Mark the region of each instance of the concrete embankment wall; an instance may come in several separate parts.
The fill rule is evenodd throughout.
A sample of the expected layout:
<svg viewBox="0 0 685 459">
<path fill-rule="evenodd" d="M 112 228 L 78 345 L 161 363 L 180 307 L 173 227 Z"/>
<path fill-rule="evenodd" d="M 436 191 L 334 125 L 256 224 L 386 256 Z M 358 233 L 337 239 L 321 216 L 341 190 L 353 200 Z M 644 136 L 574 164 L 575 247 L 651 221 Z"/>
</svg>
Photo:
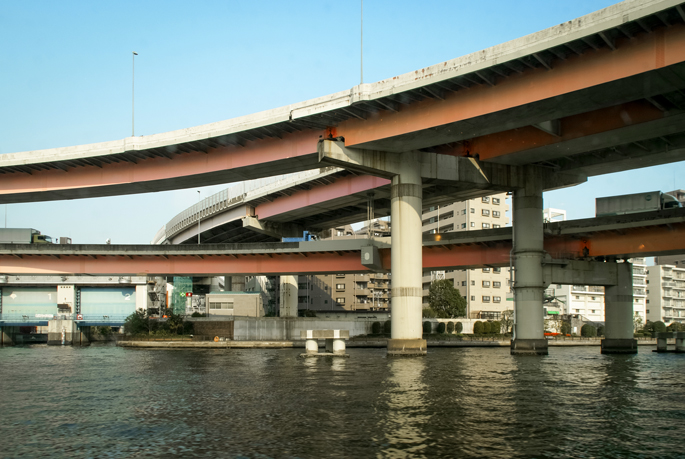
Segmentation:
<svg viewBox="0 0 685 459">
<path fill-rule="evenodd" d="M 327 329 L 349 330 L 351 337 L 369 334 L 373 323 L 378 320 L 371 318 L 338 319 L 334 318 L 325 319 L 315 318 L 263 318 L 236 317 L 234 321 L 234 341 L 287 340 L 300 340 L 300 331 Z"/>
</svg>

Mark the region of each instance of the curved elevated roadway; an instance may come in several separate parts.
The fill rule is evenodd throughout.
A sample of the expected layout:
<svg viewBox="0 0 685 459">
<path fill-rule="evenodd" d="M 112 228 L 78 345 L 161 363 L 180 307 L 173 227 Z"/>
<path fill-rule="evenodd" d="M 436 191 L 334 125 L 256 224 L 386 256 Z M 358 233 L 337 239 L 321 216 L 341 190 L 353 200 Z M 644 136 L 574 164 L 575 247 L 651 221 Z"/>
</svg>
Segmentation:
<svg viewBox="0 0 685 459">
<path fill-rule="evenodd" d="M 584 17 L 469 55 L 375 83 L 359 85 L 342 92 L 248 116 L 177 131 L 88 145 L 0 155 L 0 203 L 56 200 L 168 190 L 239 181 L 313 169 L 321 166 L 317 148 L 320 139 L 342 138 L 346 147 L 393 152 L 417 150 L 442 156 L 475 157 L 481 162 L 514 167 L 531 164 L 582 177 L 683 160 L 685 149 L 685 11 L 682 2 L 674 0 L 627 0 Z"/>
</svg>

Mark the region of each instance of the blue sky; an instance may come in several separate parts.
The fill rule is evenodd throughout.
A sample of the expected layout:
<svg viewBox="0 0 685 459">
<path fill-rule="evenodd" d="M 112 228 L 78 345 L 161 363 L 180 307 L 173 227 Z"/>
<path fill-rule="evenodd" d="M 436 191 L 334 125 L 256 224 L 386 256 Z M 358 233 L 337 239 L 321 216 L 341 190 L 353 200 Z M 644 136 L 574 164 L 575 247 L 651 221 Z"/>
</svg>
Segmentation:
<svg viewBox="0 0 685 459">
<path fill-rule="evenodd" d="M 46 1 L 0 2 L 0 154 L 113 140 L 131 136 L 131 109 L 132 51 L 139 52 L 135 64 L 136 135 L 148 135 L 228 119 L 348 89 L 360 82 L 360 1 L 251 1 L 127 1 L 107 2 Z M 364 5 L 364 82 L 373 82 L 428 66 L 541 30 L 610 5 L 612 1 L 602 0 L 548 1 L 395 1 L 365 0 Z M 102 243 L 109 237 L 113 243 L 147 243 L 164 223 L 197 200 L 196 188 L 169 192 L 119 197 L 0 206 L 0 226 L 4 225 L 5 210 L 9 227 L 33 227 L 54 237 L 69 236 L 77 243 Z M 685 162 L 596 178 L 581 186 L 545 194 L 545 206 L 568 209 L 569 219 L 593 216 L 595 197 L 633 192 L 685 188 Z M 202 188 L 202 198 L 221 190 L 224 186 Z"/>
</svg>

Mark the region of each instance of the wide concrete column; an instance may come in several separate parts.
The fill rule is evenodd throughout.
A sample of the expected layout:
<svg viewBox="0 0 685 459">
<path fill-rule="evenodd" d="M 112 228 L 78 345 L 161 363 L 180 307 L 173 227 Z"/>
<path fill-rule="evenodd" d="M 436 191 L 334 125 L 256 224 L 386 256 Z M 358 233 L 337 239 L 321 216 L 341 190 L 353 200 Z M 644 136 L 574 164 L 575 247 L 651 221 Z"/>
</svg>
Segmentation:
<svg viewBox="0 0 685 459">
<path fill-rule="evenodd" d="M 601 354 L 637 354 L 637 342 L 634 338 L 633 288 L 632 281 L 633 268 L 631 263 L 617 263 L 617 284 L 605 287 L 605 338 L 601 343 Z"/>
<path fill-rule="evenodd" d="M 544 284 L 542 263 L 544 255 L 543 234 L 543 180 L 539 170 L 530 168 L 524 172 L 526 176 L 524 188 L 518 189 L 513 193 L 513 232 L 514 280 L 515 322 L 514 336 L 511 342 L 511 354 L 548 355 L 548 344 L 544 336 L 544 313 L 543 304 Z"/>
<path fill-rule="evenodd" d="M 399 174 L 392 177 L 391 192 L 391 280 L 392 284 L 391 313 L 391 338 L 388 342 L 388 355 L 426 355 L 426 342 L 422 337 L 422 188 L 421 171 L 418 154 L 413 152 L 401 153 Z"/>
<path fill-rule="evenodd" d="M 280 275 L 280 317 L 298 317 L 298 289 L 297 276 L 289 275 Z"/>
</svg>

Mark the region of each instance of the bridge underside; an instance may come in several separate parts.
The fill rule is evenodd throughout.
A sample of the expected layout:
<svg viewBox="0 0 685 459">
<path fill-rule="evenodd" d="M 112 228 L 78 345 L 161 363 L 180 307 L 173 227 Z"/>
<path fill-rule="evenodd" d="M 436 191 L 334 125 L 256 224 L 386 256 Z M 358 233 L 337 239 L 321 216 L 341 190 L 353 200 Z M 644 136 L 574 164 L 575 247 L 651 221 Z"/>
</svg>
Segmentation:
<svg viewBox="0 0 685 459">
<path fill-rule="evenodd" d="M 369 268 L 362 264 L 361 255 L 362 247 L 376 245 L 379 249 L 383 270 L 390 271 L 391 253 L 388 241 L 381 239 L 372 241 L 353 239 L 327 242 L 183 245 L 179 246 L 55 245 L 0 245 L 0 264 L 3 275 L 22 274 L 111 274 L 224 275 L 228 272 L 237 275 L 319 274 L 371 272 Z M 685 208 L 659 212 L 606 217 L 547 224 L 545 228 L 544 249 L 552 260 L 603 260 L 685 253 Z M 462 269 L 510 266 L 512 228 L 500 228 L 487 230 L 449 233 L 426 236 L 422 244 L 423 270 Z M 8 280 L 0 277 L 0 284 Z"/>
</svg>

